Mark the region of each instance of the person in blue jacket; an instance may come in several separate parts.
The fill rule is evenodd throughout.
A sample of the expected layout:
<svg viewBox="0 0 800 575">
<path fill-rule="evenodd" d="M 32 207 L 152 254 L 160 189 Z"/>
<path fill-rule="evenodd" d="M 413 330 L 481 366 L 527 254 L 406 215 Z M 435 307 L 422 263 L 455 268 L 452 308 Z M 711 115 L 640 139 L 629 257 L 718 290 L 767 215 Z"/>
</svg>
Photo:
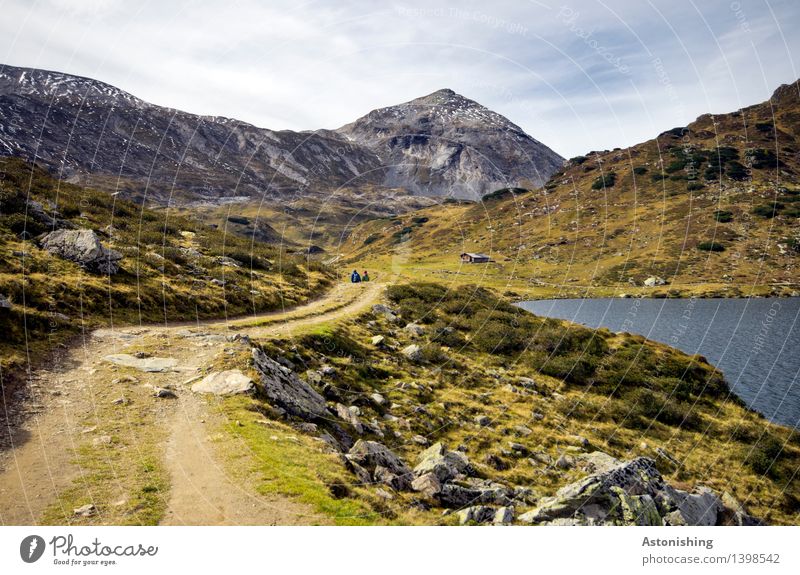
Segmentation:
<svg viewBox="0 0 800 575">
<path fill-rule="evenodd" d="M 350 277 L 352 283 L 360 283 L 361 281 L 361 277 L 357 270 L 353 270 L 353 271 Z"/>
</svg>

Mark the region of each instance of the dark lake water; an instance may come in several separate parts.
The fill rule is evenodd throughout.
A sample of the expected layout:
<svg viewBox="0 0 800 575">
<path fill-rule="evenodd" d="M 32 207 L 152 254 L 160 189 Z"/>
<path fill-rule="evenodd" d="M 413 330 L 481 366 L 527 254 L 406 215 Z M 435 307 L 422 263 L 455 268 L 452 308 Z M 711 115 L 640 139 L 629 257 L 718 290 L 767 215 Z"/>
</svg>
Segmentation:
<svg viewBox="0 0 800 575">
<path fill-rule="evenodd" d="M 796 428 L 800 427 L 800 298 L 720 299 L 572 299 L 528 301 L 518 305 L 540 316 L 564 319 L 591 327 L 605 327 L 615 332 L 624 331 L 640 334 L 650 339 L 671 345 L 687 353 L 703 355 L 723 372 L 731 388 L 751 407 L 775 422 Z"/>
</svg>

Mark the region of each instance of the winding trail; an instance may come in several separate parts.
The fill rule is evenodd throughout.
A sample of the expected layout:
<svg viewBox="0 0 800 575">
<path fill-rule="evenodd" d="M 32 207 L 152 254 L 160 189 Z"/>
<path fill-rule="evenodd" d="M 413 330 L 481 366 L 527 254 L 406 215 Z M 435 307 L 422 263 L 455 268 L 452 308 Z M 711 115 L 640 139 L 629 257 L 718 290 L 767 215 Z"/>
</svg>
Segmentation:
<svg viewBox="0 0 800 575">
<path fill-rule="evenodd" d="M 230 434 L 214 433 L 224 422 L 216 411 L 209 409 L 208 400 L 189 391 L 190 383 L 216 359 L 232 353 L 229 335 L 238 334 L 253 338 L 286 337 L 303 328 L 356 315 L 377 301 L 384 287 L 380 283 L 338 284 L 321 298 L 289 310 L 230 320 L 99 329 L 86 336 L 81 344 L 56 355 L 49 364 L 38 369 L 32 376 L 31 399 L 21 407 L 27 414 L 24 425 L 10 431 L 12 448 L 0 453 L 0 525 L 40 524 L 44 510 L 53 508 L 64 489 L 84 489 L 92 500 L 92 484 L 86 479 L 89 471 L 81 465 L 81 448 L 103 440 L 87 422 L 95 419 L 100 427 L 110 404 L 151 405 L 157 432 L 163 436 L 162 457 L 171 482 L 162 524 L 211 525 L 253 525 L 326 523 L 310 507 L 283 496 L 267 497 L 257 494 L 246 474 L 233 473 L 225 460 L 232 454 L 245 459 L 249 456 Z M 140 349 L 152 350 L 152 356 L 176 358 L 178 367 L 172 372 L 135 372 L 135 384 L 120 382 L 123 371 L 102 358 L 115 353 L 131 353 Z M 177 400 L 151 399 L 154 386 L 175 388 Z M 118 491 L 125 501 L 125 477 L 121 474 L 108 481 L 104 488 Z M 72 508 L 60 510 L 64 525 L 75 517 Z M 115 523 L 113 512 L 105 519 L 100 509 L 98 523 Z M 123 411 L 119 416 L 123 421 L 128 415 Z"/>
</svg>

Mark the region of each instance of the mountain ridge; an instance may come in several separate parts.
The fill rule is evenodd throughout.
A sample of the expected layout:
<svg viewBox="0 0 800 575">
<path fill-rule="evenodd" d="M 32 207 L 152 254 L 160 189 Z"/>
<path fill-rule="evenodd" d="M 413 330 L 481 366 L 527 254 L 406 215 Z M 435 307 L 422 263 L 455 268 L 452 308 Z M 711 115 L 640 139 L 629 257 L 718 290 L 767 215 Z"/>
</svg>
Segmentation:
<svg viewBox="0 0 800 575">
<path fill-rule="evenodd" d="M 425 182 L 426 162 L 437 158 L 417 156 L 414 170 L 396 169 L 391 155 L 376 153 L 376 148 L 363 138 L 348 138 L 342 129 L 305 131 L 273 130 L 222 116 L 202 116 L 152 104 L 102 81 L 52 71 L 0 66 L 0 153 L 35 160 L 73 182 L 88 185 L 140 200 L 148 199 L 160 204 L 243 196 L 279 199 L 293 193 L 322 194 L 336 189 L 366 186 L 404 189 L 419 195 L 478 197 L 480 190 L 474 185 L 458 186 L 458 181 L 496 180 L 503 169 L 494 147 L 508 153 L 515 144 L 503 141 L 511 134 L 526 149 L 537 148 L 543 161 L 509 171 L 509 177 L 524 181 L 540 181 L 563 159 L 503 117 L 475 103 L 472 109 L 485 109 L 489 127 L 473 123 L 467 136 L 457 135 L 454 141 L 468 149 L 464 157 L 491 157 L 497 169 L 487 171 L 486 162 L 476 161 L 457 166 L 434 166 L 436 182 Z M 403 139 L 403 126 L 395 126 L 395 136 Z M 514 127 L 506 135 L 496 126 Z M 443 126 L 435 130 L 445 135 Z M 434 92 L 441 98 L 446 91 Z"/>
</svg>

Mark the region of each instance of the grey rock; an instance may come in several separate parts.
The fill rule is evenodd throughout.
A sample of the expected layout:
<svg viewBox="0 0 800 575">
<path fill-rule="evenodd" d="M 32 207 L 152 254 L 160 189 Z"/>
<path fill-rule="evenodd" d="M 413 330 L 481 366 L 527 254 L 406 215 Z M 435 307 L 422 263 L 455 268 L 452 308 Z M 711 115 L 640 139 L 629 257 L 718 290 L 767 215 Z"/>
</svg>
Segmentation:
<svg viewBox="0 0 800 575">
<path fill-rule="evenodd" d="M 495 508 L 487 506 L 472 506 L 463 509 L 457 512 L 460 524 L 463 525 L 469 523 L 489 523 L 494 522 L 497 512 Z"/>
<path fill-rule="evenodd" d="M 40 247 L 52 254 L 75 263 L 91 273 L 102 274 L 116 274 L 119 269 L 119 261 L 123 258 L 120 253 L 103 246 L 94 231 L 88 229 L 70 230 L 61 229 L 46 234 L 40 241 Z"/>
<path fill-rule="evenodd" d="M 413 362 L 419 362 L 423 359 L 421 347 L 416 344 L 411 344 L 403 349 L 401 352 L 406 358 Z"/>
<path fill-rule="evenodd" d="M 200 381 L 191 386 L 192 391 L 199 393 L 208 393 L 221 396 L 233 395 L 253 392 L 255 388 L 253 381 L 239 370 L 237 369 L 218 372 L 213 372 L 209 374 Z"/>
<path fill-rule="evenodd" d="M 177 360 L 173 358 L 165 358 L 153 357 L 139 358 L 129 354 L 114 354 L 103 357 L 104 360 L 121 366 L 134 368 L 144 372 L 163 372 L 176 371 L 177 364 Z"/>
<path fill-rule="evenodd" d="M 8 298 L 4 295 L 0 293 L 0 309 L 11 309 L 12 305 Z"/>
<path fill-rule="evenodd" d="M 153 395 L 158 398 L 169 398 L 167 399 L 177 398 L 177 395 L 174 390 L 164 387 L 155 387 L 154 390 Z"/>
<path fill-rule="evenodd" d="M 418 458 L 418 464 L 414 469 L 414 473 L 419 476 L 429 473 L 434 473 L 442 484 L 461 475 L 470 475 L 474 473 L 474 469 L 466 455 L 460 452 L 447 450 L 443 444 L 438 442 L 421 453 Z"/>
<path fill-rule="evenodd" d="M 292 371 L 274 361 L 258 348 L 253 348 L 252 353 L 254 361 L 254 366 L 260 377 L 260 388 L 271 403 L 285 410 L 292 415 L 307 420 L 323 420 L 329 417 L 325 399 Z"/>
<path fill-rule="evenodd" d="M 722 508 L 718 519 L 718 523 L 723 525 L 750 526 L 764 525 L 761 521 L 751 516 L 742 504 L 726 491 L 722 493 L 721 500 Z"/>
<path fill-rule="evenodd" d="M 412 441 L 420 445 L 425 446 L 429 445 L 429 441 L 426 437 L 419 435 L 414 435 L 411 439 L 412 439 Z"/>
<path fill-rule="evenodd" d="M 563 469 L 570 469 L 575 466 L 575 461 L 574 457 L 570 456 L 571 455 L 562 454 L 555 462 L 556 467 Z"/>
<path fill-rule="evenodd" d="M 514 508 L 510 506 L 505 506 L 497 509 L 492 522 L 496 525 L 507 525 L 513 523 L 514 513 Z"/>
<path fill-rule="evenodd" d="M 419 476 L 414 479 L 411 484 L 411 488 L 415 491 L 420 492 L 427 496 L 432 498 L 437 496 L 441 491 L 442 485 L 435 473 L 426 473 Z"/>
<path fill-rule="evenodd" d="M 87 504 L 80 507 L 73 509 L 74 515 L 82 517 L 91 517 L 96 515 L 98 511 L 94 504 Z"/>
<path fill-rule="evenodd" d="M 414 323 L 408 323 L 403 329 L 407 332 L 413 337 L 420 337 L 424 335 L 425 331 L 424 327 L 418 324 Z"/>
<path fill-rule="evenodd" d="M 667 283 L 663 278 L 656 276 L 651 276 L 644 280 L 643 285 L 647 287 L 663 286 Z"/>
<path fill-rule="evenodd" d="M 536 508 L 520 516 L 520 521 L 532 523 L 551 524 L 559 522 L 571 524 L 662 525 L 691 525 L 698 526 L 723 524 L 727 519 L 726 507 L 720 498 L 708 488 L 702 487 L 691 493 L 679 490 L 666 483 L 659 473 L 652 458 L 639 457 L 629 461 L 619 462 L 604 454 L 589 454 L 581 457 L 596 468 L 596 472 L 581 480 L 567 485 L 558 490 L 553 497 L 543 498 Z"/>
<path fill-rule="evenodd" d="M 338 402 L 335 407 L 337 415 L 343 420 L 352 426 L 356 433 L 362 434 L 364 430 L 363 426 L 358 416 L 358 412 L 350 407 L 345 406 Z"/>
<path fill-rule="evenodd" d="M 688 493 L 666 486 L 661 495 L 661 499 L 666 501 L 668 505 L 674 505 L 678 508 L 670 514 L 669 524 L 676 525 L 707 526 L 717 525 L 718 516 L 723 507 L 720 498 L 707 487 L 701 487 L 694 493 Z"/>
<path fill-rule="evenodd" d="M 491 425 L 491 420 L 488 416 L 484 415 L 480 415 L 475 417 L 475 423 L 480 426 L 483 427 L 487 427 Z"/>
<path fill-rule="evenodd" d="M 371 342 L 373 346 L 379 347 L 383 346 L 385 341 L 385 337 L 382 335 L 376 335 L 371 338 Z"/>
<path fill-rule="evenodd" d="M 378 442 L 359 439 L 348 452 L 346 459 L 375 474 L 376 470 L 382 479 L 386 478 L 388 474 L 392 476 L 393 488 L 403 490 L 410 487 L 411 477 L 411 471 L 400 458 L 384 445 Z"/>
<path fill-rule="evenodd" d="M 526 426 L 522 425 L 518 425 L 513 428 L 515 429 L 514 430 L 515 434 L 521 437 L 525 437 L 529 436 L 533 433 L 531 429 Z"/>
</svg>

